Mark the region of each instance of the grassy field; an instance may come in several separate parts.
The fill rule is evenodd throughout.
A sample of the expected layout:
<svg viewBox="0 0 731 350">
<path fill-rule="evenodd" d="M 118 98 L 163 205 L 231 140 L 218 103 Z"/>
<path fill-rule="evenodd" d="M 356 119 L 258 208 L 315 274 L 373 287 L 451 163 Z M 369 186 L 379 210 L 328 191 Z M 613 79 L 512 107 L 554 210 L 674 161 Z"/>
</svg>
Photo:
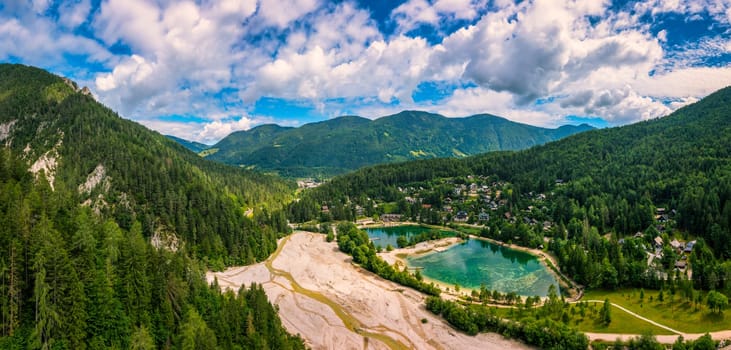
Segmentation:
<svg viewBox="0 0 731 350">
<path fill-rule="evenodd" d="M 604 333 L 639 334 L 649 332 L 655 335 L 661 335 L 674 334 L 671 332 L 639 319 L 615 307 L 611 307 L 611 322 L 607 327 L 599 321 L 599 315 L 602 305 L 598 303 L 589 303 L 584 308 L 583 316 L 579 305 L 575 304 L 571 305 L 567 311 L 569 325 L 583 332 Z M 533 317 L 530 312 L 524 310 L 522 314 L 516 309 L 500 308 L 495 310 L 499 316 L 511 319 L 519 320 L 528 317 Z"/>
<path fill-rule="evenodd" d="M 640 289 L 625 289 L 615 291 L 589 291 L 585 293 L 583 300 L 603 300 L 607 298 L 613 303 L 620 305 L 642 316 L 664 325 L 685 333 L 701 333 L 731 329 L 731 313 L 727 310 L 720 314 L 713 313 L 705 306 L 705 292 L 700 304 L 690 302 L 681 297 L 678 292 L 674 297 L 665 290 L 663 302 L 658 301 L 659 291 L 649 290 L 644 290 L 644 298 L 640 301 Z"/>
<path fill-rule="evenodd" d="M 590 304 L 589 309 L 593 308 L 593 313 L 583 318 L 577 315 L 572 320 L 570 324 L 583 332 L 604 333 L 637 334 L 650 333 L 656 335 L 664 335 L 675 334 L 667 330 L 658 327 L 637 318 L 616 307 L 611 306 L 611 323 L 607 326 L 598 321 L 599 317 L 599 311 L 603 304 Z"/>
</svg>

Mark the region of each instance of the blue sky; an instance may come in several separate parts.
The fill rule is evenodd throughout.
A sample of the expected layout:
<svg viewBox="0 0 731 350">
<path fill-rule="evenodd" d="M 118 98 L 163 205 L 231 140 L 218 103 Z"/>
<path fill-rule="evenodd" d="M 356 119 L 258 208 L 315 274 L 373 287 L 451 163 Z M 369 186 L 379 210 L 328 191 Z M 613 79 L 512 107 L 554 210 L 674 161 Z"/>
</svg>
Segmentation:
<svg viewBox="0 0 731 350">
<path fill-rule="evenodd" d="M 599 126 L 621 125 L 662 116 L 731 83 L 731 2 L 713 0 L 677 1 L 531 0 L 402 0 L 348 1 L 298 0 L 232 0 L 206 1 L 120 0 L 0 1 L 0 61 L 35 65 L 69 77 L 90 88 L 98 100 L 127 117 L 161 132 L 211 144 L 232 132 L 268 122 L 294 126 L 347 114 L 375 118 L 407 109 L 426 110 L 454 118 L 489 112 L 519 122 L 548 127 L 586 122 Z"/>
</svg>

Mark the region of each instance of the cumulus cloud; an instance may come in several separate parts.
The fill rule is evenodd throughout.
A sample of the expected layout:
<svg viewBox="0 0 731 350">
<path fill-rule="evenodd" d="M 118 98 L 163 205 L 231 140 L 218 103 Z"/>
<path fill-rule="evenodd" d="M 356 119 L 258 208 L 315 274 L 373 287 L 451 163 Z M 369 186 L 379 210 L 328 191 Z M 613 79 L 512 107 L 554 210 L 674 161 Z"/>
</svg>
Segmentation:
<svg viewBox="0 0 731 350">
<path fill-rule="evenodd" d="M 66 55 L 86 56 L 90 62 L 105 63 L 113 60 L 112 55 L 107 49 L 92 39 L 77 35 L 67 30 L 60 30 L 55 22 L 44 14 L 48 11 L 49 3 L 45 1 L 36 1 L 31 3 L 19 1 L 4 4 L 0 13 L 0 60 L 6 61 L 16 59 L 28 64 L 50 67 L 59 66 L 59 57 Z M 81 21 L 83 9 L 71 19 L 69 23 Z M 83 7 L 83 2 L 76 7 Z M 76 68 L 71 71 L 78 71 Z"/>
<path fill-rule="evenodd" d="M 260 4 L 261 8 L 260 9 L 262 17 L 269 23 L 282 27 L 286 27 L 291 22 L 315 10 L 319 5 L 319 1 L 315 0 L 280 0 L 276 1 L 262 1 Z"/>
<path fill-rule="evenodd" d="M 395 99 L 409 100 L 413 91 L 429 67 L 428 62 L 432 51 L 425 39 L 400 36 L 387 40 L 382 37 L 366 11 L 356 9 L 349 3 L 337 7 L 332 13 L 326 12 L 316 16 L 310 33 L 296 32 L 286 46 L 281 49 L 275 58 L 257 69 L 253 81 L 242 90 L 241 96 L 246 101 L 254 101 L 262 96 L 276 96 L 293 99 L 300 98 L 319 100 L 330 98 L 374 97 L 385 103 Z"/>
<path fill-rule="evenodd" d="M 408 0 L 393 10 L 391 14 L 392 19 L 398 24 L 398 29 L 399 33 L 406 33 L 424 24 L 436 26 L 441 22 L 449 20 L 470 20 L 478 17 L 478 10 L 486 6 L 485 1 L 461 0 Z"/>
<path fill-rule="evenodd" d="M 598 70 L 603 68 L 618 69 L 629 67 L 640 73 L 649 71 L 662 56 L 662 50 L 656 40 L 640 32 L 628 30 L 618 32 L 611 29 L 617 25 L 611 16 L 604 16 L 604 21 L 593 25 L 588 17 L 605 14 L 607 3 L 603 1 L 565 2 L 561 6 L 555 1 L 537 0 L 503 8 L 502 10 L 487 14 L 474 26 L 456 33 L 445 39 L 443 44 L 445 49 L 438 58 L 440 64 L 451 62 L 468 62 L 462 77 L 495 91 L 505 91 L 513 94 L 518 104 L 528 104 L 541 97 L 563 92 L 566 85 L 585 79 Z"/>
<path fill-rule="evenodd" d="M 90 0 L 79 0 L 77 1 L 73 0 L 71 1 L 67 1 L 59 6 L 59 24 L 67 28 L 74 29 L 86 21 L 91 10 L 91 5 Z"/>
<path fill-rule="evenodd" d="M 257 125 L 274 122 L 274 118 L 262 116 L 251 116 L 245 115 L 233 116 L 221 114 L 212 117 L 213 121 L 205 122 L 176 121 L 153 119 L 145 119 L 140 121 L 143 125 L 167 135 L 173 135 L 185 139 L 211 145 L 235 131 L 247 130 Z M 293 125 L 294 121 L 286 121 L 278 122 L 283 125 Z"/>
<path fill-rule="evenodd" d="M 282 120 L 256 115 L 255 106 L 262 97 L 302 102 L 324 117 L 351 112 L 374 118 L 404 109 L 423 109 L 453 117 L 489 112 L 534 125 L 558 126 L 570 115 L 600 117 L 614 125 L 658 117 L 731 83 L 731 69 L 726 58 L 731 51 L 731 4 L 721 1 L 637 1 L 617 10 L 609 0 L 407 0 L 398 5 L 384 18 L 378 18 L 360 2 L 308 0 L 259 1 L 255 0 L 197 0 L 175 1 L 145 0 L 64 0 L 57 2 L 37 0 L 27 2 L 17 1 L 0 4 L 0 58 L 73 72 L 77 79 L 93 84 L 94 92 L 103 103 L 159 131 L 209 143 L 233 130 L 247 129 L 258 123 Z M 671 13 L 712 21 L 710 34 L 686 43 L 675 43 L 675 30 L 647 20 Z M 451 87 L 433 98 L 416 102 L 411 98 L 423 83 Z"/>
<path fill-rule="evenodd" d="M 232 67 L 243 54 L 232 49 L 238 42 L 244 31 L 239 22 L 256 12 L 256 2 L 235 0 L 198 5 L 192 2 L 176 2 L 164 7 L 142 0 L 110 0 L 102 4 L 100 13 L 96 18 L 94 24 L 99 36 L 108 44 L 124 43 L 132 48 L 133 54 L 120 60 L 111 72 L 99 74 L 96 80 L 96 85 L 104 101 L 125 112 L 135 114 L 160 113 L 161 106 L 171 113 L 187 114 L 200 111 L 190 109 L 190 100 L 169 98 L 171 96 L 199 99 L 231 85 Z"/>
</svg>

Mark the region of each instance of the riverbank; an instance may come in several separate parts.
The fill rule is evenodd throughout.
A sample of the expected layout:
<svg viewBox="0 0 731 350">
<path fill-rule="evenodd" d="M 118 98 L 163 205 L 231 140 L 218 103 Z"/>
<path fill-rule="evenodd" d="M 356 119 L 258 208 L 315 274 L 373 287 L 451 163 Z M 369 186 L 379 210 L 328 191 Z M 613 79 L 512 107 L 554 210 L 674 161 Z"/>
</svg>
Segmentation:
<svg viewBox="0 0 731 350">
<path fill-rule="evenodd" d="M 336 242 L 327 243 L 323 234 L 297 232 L 280 241 L 278 250 L 266 262 L 249 266 L 232 268 L 220 273 L 207 273 L 209 283 L 216 277 L 221 288 L 237 290 L 241 285 L 248 285 L 252 282 L 261 283 L 271 302 L 277 305 L 284 326 L 292 333 L 299 333 L 312 349 L 396 349 L 405 348 L 428 349 L 500 349 L 507 348 L 528 349 L 526 345 L 492 333 L 480 334 L 474 337 L 456 331 L 440 318 L 424 309 L 425 295 L 381 278 L 352 264 L 352 259 L 338 250 Z"/>
</svg>

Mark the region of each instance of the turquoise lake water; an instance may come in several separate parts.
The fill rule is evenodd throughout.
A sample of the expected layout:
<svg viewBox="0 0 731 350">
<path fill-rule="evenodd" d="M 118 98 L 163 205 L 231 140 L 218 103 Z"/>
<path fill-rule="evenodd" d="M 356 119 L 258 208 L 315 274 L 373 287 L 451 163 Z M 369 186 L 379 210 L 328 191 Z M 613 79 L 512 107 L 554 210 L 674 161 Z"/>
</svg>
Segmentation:
<svg viewBox="0 0 731 350">
<path fill-rule="evenodd" d="M 530 254 L 476 239 L 472 239 L 464 243 L 456 245 L 443 252 L 435 252 L 424 256 L 407 258 L 407 264 L 411 267 L 422 267 L 421 274 L 426 277 L 452 286 L 457 284 L 461 287 L 479 289 L 483 282 L 488 290 L 497 290 L 503 293 L 515 292 L 520 295 L 527 296 L 546 296 L 550 285 L 555 285 L 558 292 L 558 281 L 536 257 Z M 408 238 L 413 235 L 428 231 L 429 228 L 417 226 L 398 226 L 396 227 L 370 228 L 365 230 L 375 244 L 385 248 L 388 243 L 397 248 L 396 240 L 398 236 L 404 235 Z"/>
<path fill-rule="evenodd" d="M 528 296 L 546 296 L 550 285 L 555 285 L 558 292 L 558 284 L 555 278 L 535 256 L 480 240 L 472 239 L 462 244 L 456 245 L 443 252 L 437 252 L 419 257 L 413 257 L 407 258 L 408 265 L 412 267 L 423 267 L 422 275 L 431 279 L 450 285 L 457 285 L 478 290 L 483 282 L 488 290 L 497 290 L 503 293 L 515 292 L 519 295 Z"/>
<path fill-rule="evenodd" d="M 433 230 L 427 227 L 406 225 L 404 226 L 369 228 L 365 229 L 375 246 L 379 246 L 384 249 L 389 243 L 393 248 L 398 248 L 396 241 L 399 236 L 404 236 L 408 239 L 412 236 Z M 443 231 L 445 235 L 454 234 L 448 231 Z"/>
</svg>

